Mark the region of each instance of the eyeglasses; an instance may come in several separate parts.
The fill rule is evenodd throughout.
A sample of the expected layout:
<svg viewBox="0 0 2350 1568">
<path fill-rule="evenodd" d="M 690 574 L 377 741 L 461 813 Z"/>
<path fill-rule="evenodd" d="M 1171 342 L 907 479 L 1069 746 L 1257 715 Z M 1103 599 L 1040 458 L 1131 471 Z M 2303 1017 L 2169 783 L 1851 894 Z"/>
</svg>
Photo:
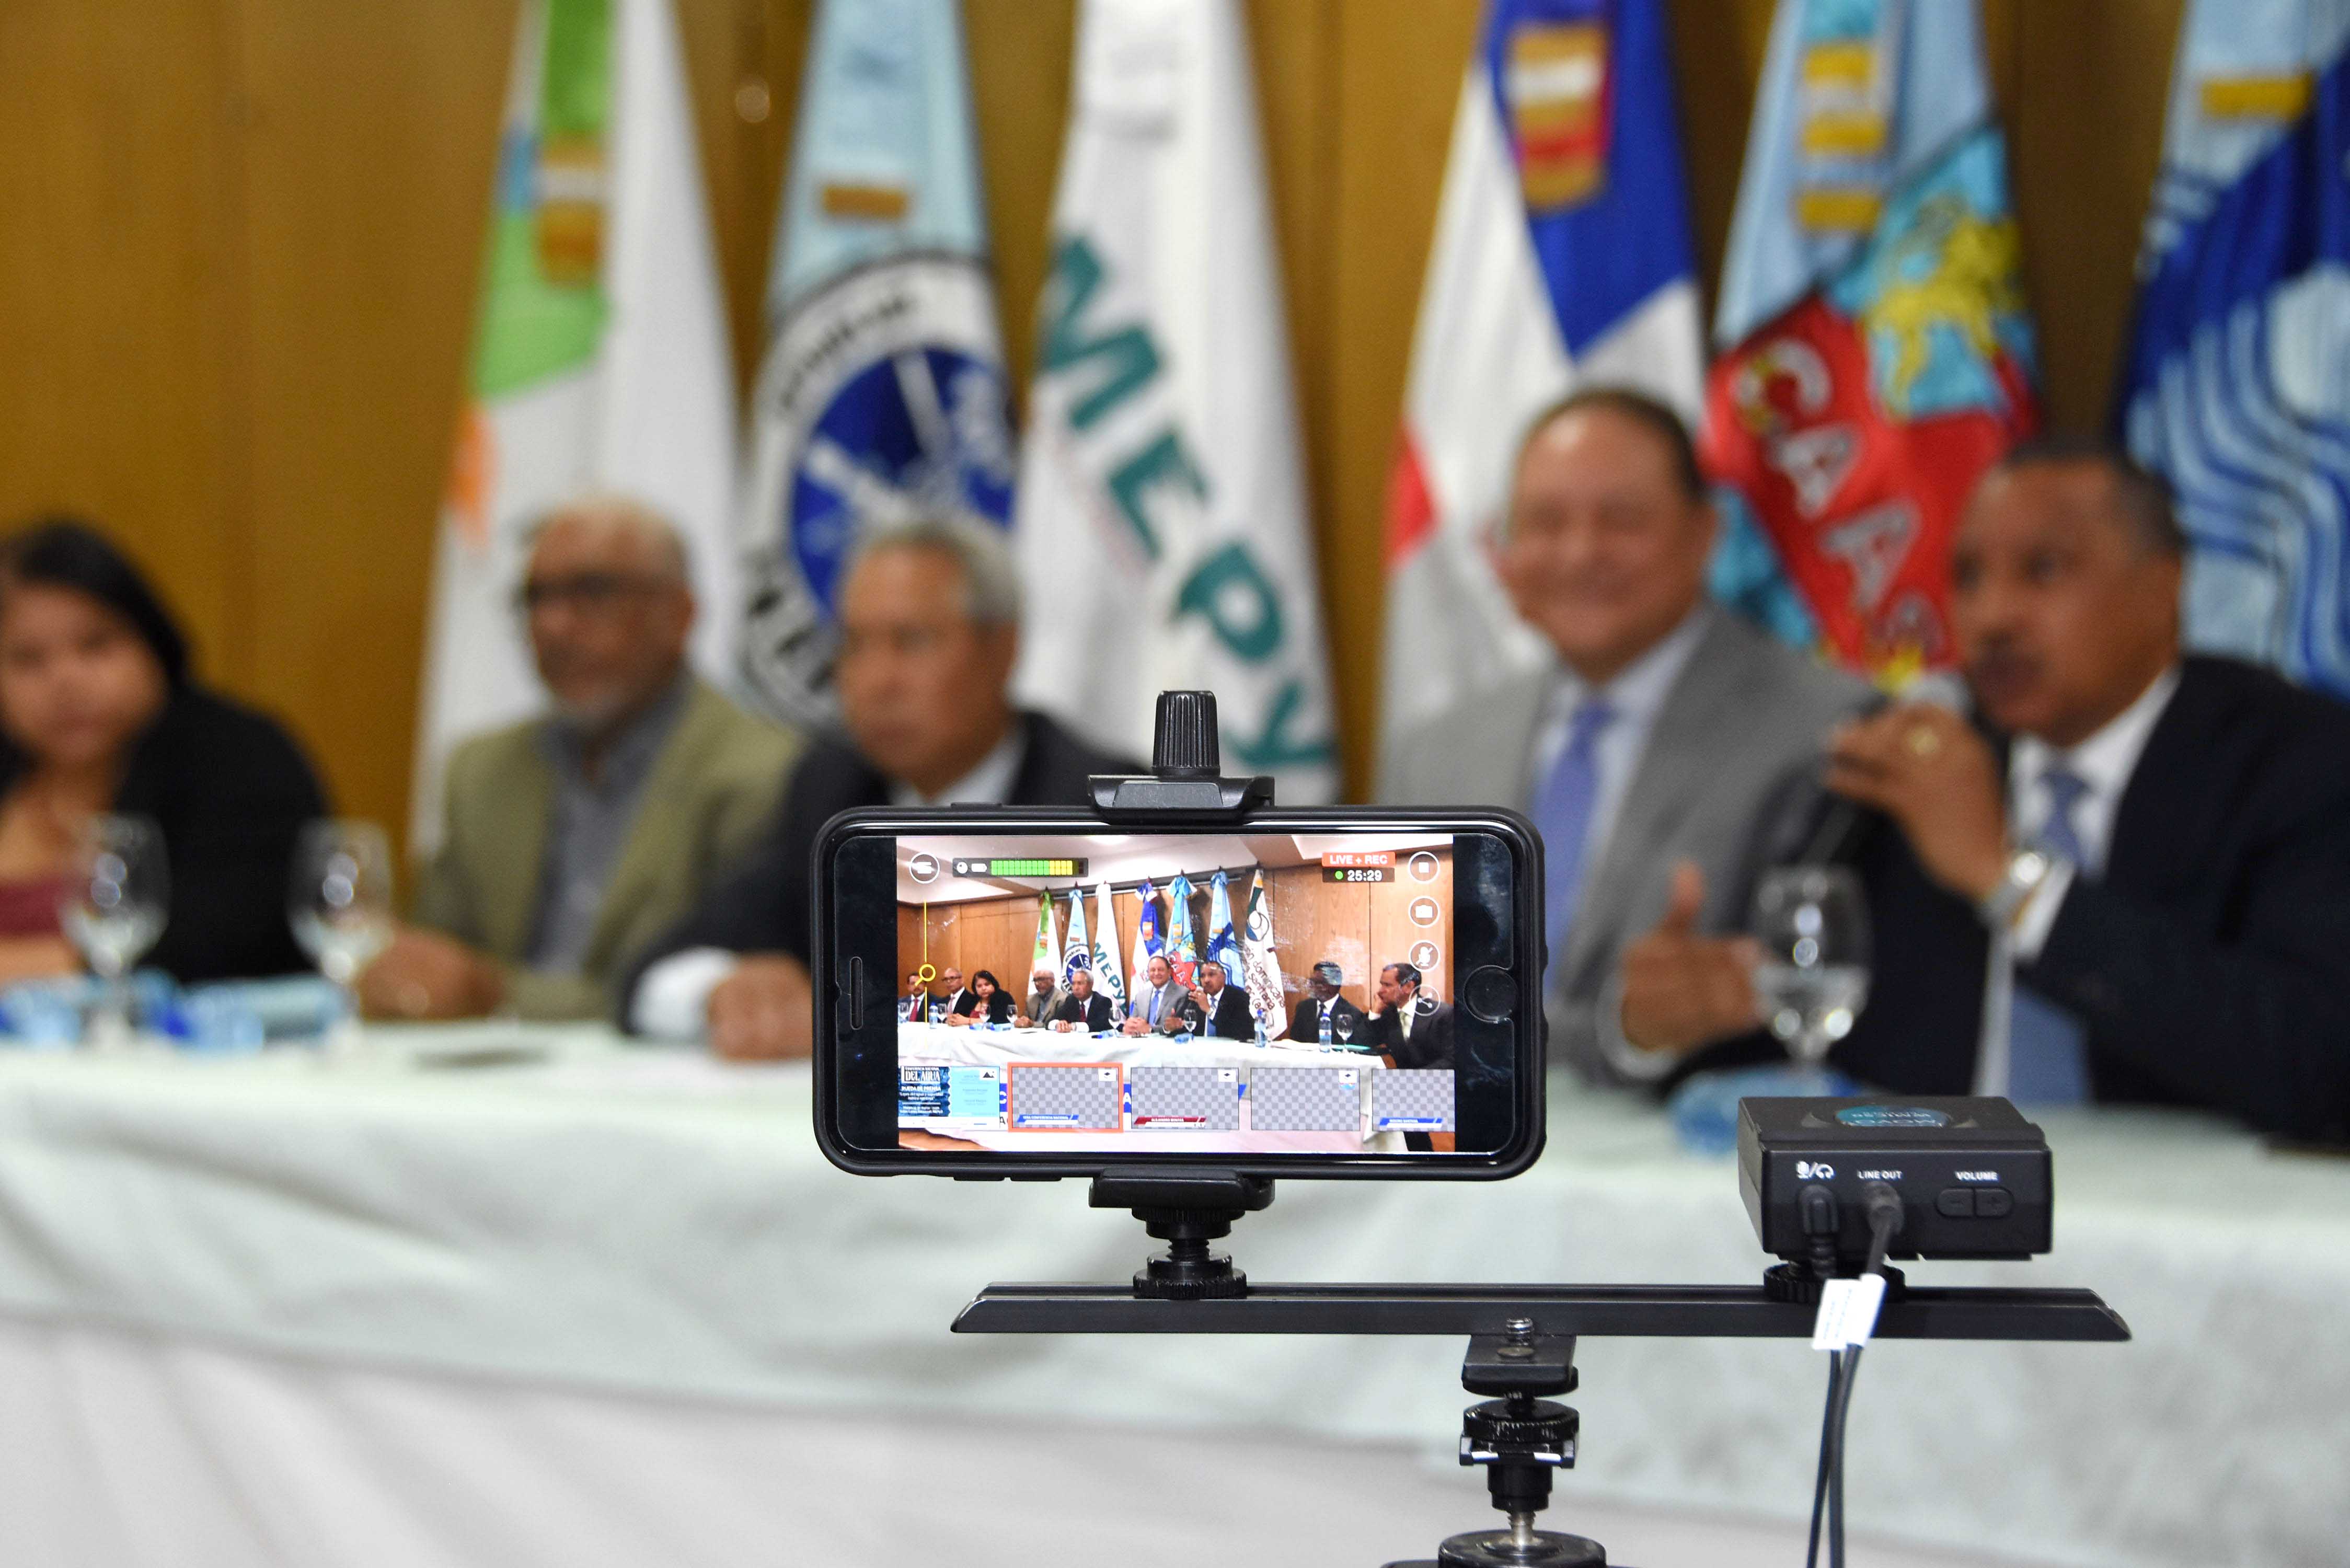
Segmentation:
<svg viewBox="0 0 2350 1568">
<path fill-rule="evenodd" d="M 669 586 L 665 580 L 641 575 L 588 572 L 570 576 L 525 581 L 513 591 L 513 607 L 516 614 L 527 618 L 540 610 L 562 607 L 590 615 L 612 614 L 626 601 Z"/>
</svg>

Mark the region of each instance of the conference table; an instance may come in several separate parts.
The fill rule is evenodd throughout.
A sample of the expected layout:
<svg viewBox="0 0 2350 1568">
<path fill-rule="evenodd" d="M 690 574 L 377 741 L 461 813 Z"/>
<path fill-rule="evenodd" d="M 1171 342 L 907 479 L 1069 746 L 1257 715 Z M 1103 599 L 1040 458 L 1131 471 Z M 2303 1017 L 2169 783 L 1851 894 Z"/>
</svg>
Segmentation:
<svg viewBox="0 0 2350 1568">
<path fill-rule="evenodd" d="M 1460 1340 L 950 1335 L 955 1311 L 989 1280 L 1121 1280 L 1146 1245 L 1130 1216 L 1088 1210 L 1080 1185 L 855 1179 L 830 1168 L 812 1144 L 806 1065 L 738 1067 L 580 1030 L 493 1024 L 374 1032 L 349 1055 L 0 1053 L 0 1560 L 41 1564 L 892 1563 L 931 1553 L 975 1563 L 1385 1563 L 1493 1521 L 1477 1475 L 1455 1468 Z M 1864 1564 L 2340 1564 L 2350 1521 L 2350 1161 L 2286 1151 L 2195 1116 L 2109 1111 L 2043 1115 L 2058 1176 L 2057 1249 L 2032 1264 L 1913 1265 L 1912 1281 L 2090 1285 L 2129 1320 L 2136 1340 L 2122 1345 L 1881 1343 L 1869 1352 L 1852 1410 L 1849 1507 Z M 1685 1153 L 1654 1108 L 1552 1080 L 1549 1149 L 1527 1176 L 1503 1184 L 1290 1182 L 1230 1242 L 1256 1280 L 1742 1282 L 1762 1268 L 1729 1158 Z M 1825 1359 L 1798 1342 L 1587 1340 L 1579 1348 L 1582 1453 L 1544 1521 L 1598 1536 L 1619 1564 L 1796 1560 L 1810 1493 Z"/>
</svg>

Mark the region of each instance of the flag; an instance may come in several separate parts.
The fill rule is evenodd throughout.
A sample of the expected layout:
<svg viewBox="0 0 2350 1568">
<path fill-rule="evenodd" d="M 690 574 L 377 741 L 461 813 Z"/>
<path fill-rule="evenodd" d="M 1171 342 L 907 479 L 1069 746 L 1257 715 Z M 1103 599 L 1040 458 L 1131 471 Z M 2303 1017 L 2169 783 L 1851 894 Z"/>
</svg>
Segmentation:
<svg viewBox="0 0 2350 1568">
<path fill-rule="evenodd" d="M 1170 913 L 1170 921 L 1165 955 L 1170 960 L 1175 980 L 1187 987 L 1194 983 L 1198 956 L 1194 937 L 1191 901 L 1194 889 L 1187 877 L 1179 873 L 1170 884 L 1167 893 Z"/>
<path fill-rule="evenodd" d="M 816 19 L 768 281 L 766 341 L 750 416 L 752 451 L 741 531 L 749 577 L 740 664 L 748 688 L 778 716 L 810 725 L 834 721 L 835 591 L 861 526 L 931 514 L 1008 524 L 1014 466 L 958 0 L 826 0 Z"/>
<path fill-rule="evenodd" d="M 1117 950 L 1117 932 L 1108 882 L 1102 880 L 1096 884 L 1096 930 L 1093 948 L 1093 964 L 1096 973 L 1096 984 L 1109 995 L 1114 1004 L 1123 1009 L 1127 1002 L 1128 995 L 1119 956 Z"/>
<path fill-rule="evenodd" d="M 1141 904 L 1138 930 L 1132 951 L 1131 971 L 1139 978 L 1147 977 L 1149 959 L 1162 952 L 1164 945 L 1160 936 L 1160 918 L 1158 907 L 1158 892 L 1147 878 L 1137 890 Z"/>
<path fill-rule="evenodd" d="M 1491 528 L 1503 514 L 1518 442 L 1532 418 L 1581 383 L 1621 384 L 1650 392 L 1695 422 L 1700 406 L 1702 341 L 1663 0 L 1492 0 L 1456 111 L 1431 259 L 1422 294 L 1387 515 L 1383 709 L 1409 720 L 1438 711 L 1543 657 L 1543 642 L 1518 619 L 1490 564 Z"/>
<path fill-rule="evenodd" d="M 1287 1033 L 1287 1001 L 1272 926 L 1272 909 L 1262 870 L 1253 876 L 1248 904 L 1241 971 L 1257 1023 L 1260 1039 L 1280 1039 Z"/>
<path fill-rule="evenodd" d="M 1704 453 L 1710 472 L 1724 484 L 1728 540 L 1716 560 L 1715 593 L 1745 605 L 1786 635 L 1889 682 L 1954 659 L 1947 609 L 1949 554 L 1961 508 L 1982 471 L 2036 425 L 2032 334 L 2023 302 L 2002 132 L 1993 119 L 1974 0 L 1780 0 L 1754 111 L 1713 329 L 1719 356 L 1709 376 Z"/>
<path fill-rule="evenodd" d="M 1039 908 L 1039 923 L 1032 955 L 1031 976 L 1038 970 L 1051 971 L 1059 968 L 1064 949 L 1057 931 L 1049 894 L 1040 890 Z"/>
<path fill-rule="evenodd" d="M 1078 971 L 1090 971 L 1092 967 L 1092 947 L 1087 938 L 1083 889 L 1073 886 L 1069 891 L 1069 915 L 1063 964 L 1063 982 L 1065 987 Z"/>
<path fill-rule="evenodd" d="M 677 524 L 687 542 L 700 610 L 692 654 L 703 670 L 726 669 L 733 640 L 734 576 L 731 518 L 736 414 L 723 313 L 677 33 L 668 0 L 525 0 L 515 36 L 461 428 L 439 525 L 411 798 L 411 844 L 427 849 L 438 841 L 441 774 L 450 748 L 466 734 L 529 716 L 544 701 L 511 607 L 532 523 L 549 506 L 589 490 L 626 494 L 651 505 Z"/>
<path fill-rule="evenodd" d="M 1040 311 L 1041 339 L 1021 472 L 1015 542 L 1026 581 L 1047 586 L 1024 625 L 1014 686 L 1022 698 L 1116 752 L 1149 755 L 1156 694 L 1164 688 L 1212 688 L 1219 697 L 1223 759 L 1230 772 L 1274 774 L 1286 802 L 1325 802 L 1337 788 L 1334 723 L 1314 556 L 1309 543 L 1282 307 L 1244 33 L 1234 0 L 1086 0 L 1080 14 L 1074 99 L 1053 214 L 1052 261 Z"/>
<path fill-rule="evenodd" d="M 2191 545 L 2185 596 L 2185 633 L 2192 646 L 2273 664 L 2293 679 L 2350 699 L 2350 196 L 2342 184 L 2350 145 L 2350 11 L 2302 0 L 2192 0 L 2187 10 L 2173 70 L 2164 155 L 2139 258 L 2140 290 L 2117 417 L 2129 451 L 2171 483 Z"/>
<path fill-rule="evenodd" d="M 1241 975 L 1241 953 L 1231 907 L 1226 873 L 1219 869 L 1212 878 L 1206 957 L 1222 966 L 1228 979 Z"/>
</svg>

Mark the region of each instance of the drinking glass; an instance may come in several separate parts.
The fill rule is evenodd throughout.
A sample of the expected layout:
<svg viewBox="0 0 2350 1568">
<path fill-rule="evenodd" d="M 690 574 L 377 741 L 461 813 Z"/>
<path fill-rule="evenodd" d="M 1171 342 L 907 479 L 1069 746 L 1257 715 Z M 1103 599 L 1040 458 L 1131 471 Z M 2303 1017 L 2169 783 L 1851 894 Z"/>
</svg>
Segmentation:
<svg viewBox="0 0 2350 1568">
<path fill-rule="evenodd" d="M 1846 867 L 1805 864 L 1772 870 L 1762 877 L 1754 898 L 1751 930 L 1763 954 L 1752 978 L 1772 1033 L 1787 1045 L 1790 1055 L 1804 1067 L 1818 1067 L 1835 1042 L 1848 1034 L 1866 1001 L 1870 972 L 1870 939 L 1866 903 L 1857 877 Z"/>
<path fill-rule="evenodd" d="M 125 979 L 136 960 L 155 943 L 165 926 L 168 905 L 168 869 L 164 844 L 157 823 L 141 816 L 103 815 L 91 817 L 78 835 L 71 877 L 59 901 L 60 924 L 100 984 L 85 1036 L 94 1048 L 115 1049 L 127 1044 L 130 1038 L 130 993 Z"/>
<path fill-rule="evenodd" d="M 1351 1041 L 1354 1031 L 1354 1020 L 1352 1014 L 1333 1012 L 1332 1030 L 1337 1044 L 1341 1049 L 1351 1049 Z"/>
<path fill-rule="evenodd" d="M 358 1041 L 358 1010 L 353 986 L 368 963 L 390 943 L 393 933 L 391 857 L 385 831 L 373 822 L 349 819 L 321 819 L 304 826 L 297 843 L 289 888 L 288 917 L 297 941 L 340 993 L 342 1004 L 328 1045 L 347 1049 Z"/>
</svg>

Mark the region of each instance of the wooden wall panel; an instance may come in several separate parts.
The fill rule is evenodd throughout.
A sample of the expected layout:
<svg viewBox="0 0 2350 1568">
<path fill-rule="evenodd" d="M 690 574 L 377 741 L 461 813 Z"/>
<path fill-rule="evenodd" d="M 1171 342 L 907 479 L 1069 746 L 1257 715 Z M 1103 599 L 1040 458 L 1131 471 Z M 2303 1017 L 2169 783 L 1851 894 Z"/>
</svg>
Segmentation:
<svg viewBox="0 0 2350 1568">
<path fill-rule="evenodd" d="M 0 354 L 16 373 L 0 386 L 0 519 L 61 504 L 100 516 L 156 571 L 196 636 L 209 673 L 285 713 L 313 743 L 347 809 L 403 823 L 429 550 L 467 340 L 514 0 L 357 6 L 314 0 L 11 0 L 0 20 Z M 1453 110 L 1481 0 L 1253 0 L 1246 5 L 1350 787 L 1367 787 L 1378 702 L 1383 496 Z M 1987 47 L 2007 127 L 2051 421 L 2069 429 L 2100 425 L 2130 304 L 2130 264 L 2153 168 L 2180 0 L 1986 0 Z M 754 371 L 769 244 L 814 0 L 677 0 L 742 382 Z M 1025 382 L 1068 98 L 1075 0 L 965 0 L 971 63 L 1006 345 L 1016 386 Z M 1710 286 L 1726 234 L 1772 0 L 1669 0 L 1700 273 Z"/>
<path fill-rule="evenodd" d="M 39 511 L 68 509 L 105 522 L 166 587 L 196 645 L 200 669 L 234 680 L 244 673 L 232 629 L 244 622 L 235 595 L 250 554 L 239 489 L 244 461 L 230 365 L 241 337 L 233 177 L 238 104 L 224 47 L 226 19 L 219 0 L 11 0 L 0 8 L 0 527 Z"/>
</svg>

